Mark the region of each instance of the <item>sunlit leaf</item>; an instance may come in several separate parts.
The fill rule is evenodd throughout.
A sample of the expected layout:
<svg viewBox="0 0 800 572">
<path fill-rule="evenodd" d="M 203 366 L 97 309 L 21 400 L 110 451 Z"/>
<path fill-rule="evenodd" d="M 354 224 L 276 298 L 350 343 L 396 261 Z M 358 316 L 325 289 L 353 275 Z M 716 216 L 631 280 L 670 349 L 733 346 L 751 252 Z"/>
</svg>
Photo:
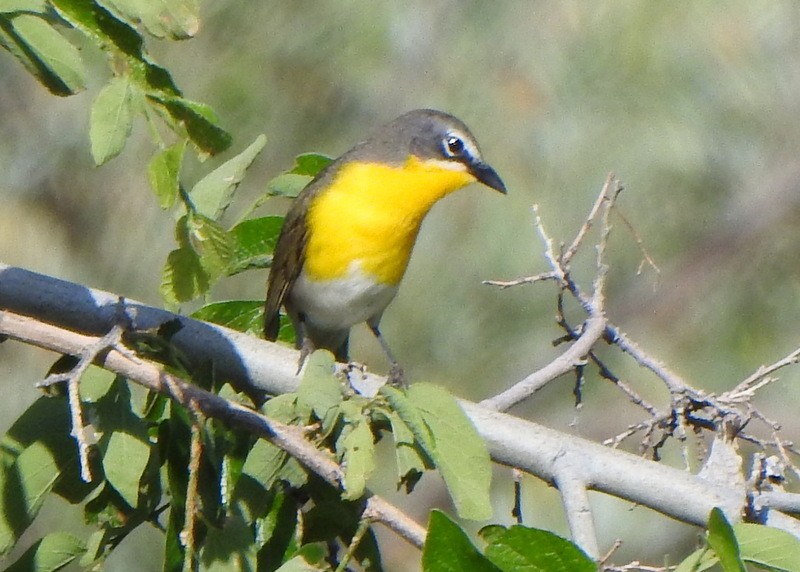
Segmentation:
<svg viewBox="0 0 800 572">
<path fill-rule="evenodd" d="M 491 515 L 490 490 L 492 469 L 488 449 L 471 422 L 452 395 L 442 388 L 430 384 L 418 383 L 411 386 L 408 391 L 408 399 L 420 412 L 433 438 L 434 444 L 432 457 L 443 478 L 452 497 L 460 517 L 478 520 L 488 519 Z"/>
<path fill-rule="evenodd" d="M 709 546 L 719 558 L 720 564 L 725 572 L 745 572 L 745 566 L 740 557 L 739 548 L 733 529 L 720 509 L 715 507 L 711 512 L 709 518 L 707 534 L 707 538 Z"/>
<path fill-rule="evenodd" d="M 266 139 L 265 135 L 259 135 L 254 142 L 243 151 L 218 167 L 199 181 L 189 193 L 196 212 L 216 221 L 229 205 L 232 198 L 233 192 L 241 181 L 247 169 L 266 144 Z"/>
<path fill-rule="evenodd" d="M 516 525 L 498 534 L 491 534 L 492 539 L 485 551 L 486 557 L 502 570 L 508 572 L 523 570 L 534 572 L 596 572 L 597 564 L 573 543 L 548 531 Z"/>
<path fill-rule="evenodd" d="M 11 30 L 5 29 L 0 37 L 2 44 L 15 54 L 38 79 L 52 92 L 57 95 L 72 95 L 85 88 L 85 71 L 80 51 L 43 18 L 35 14 L 21 13 L 11 18 Z"/>
<path fill-rule="evenodd" d="M 150 452 L 150 446 L 139 437 L 123 431 L 115 431 L 111 436 L 103 457 L 103 467 L 107 480 L 131 507 L 138 507 L 139 484 L 148 463 Z"/>
<path fill-rule="evenodd" d="M 235 274 L 251 268 L 264 268 L 270 266 L 272 259 L 272 255 L 278 239 L 284 218 L 276 216 L 268 216 L 260 218 L 246 220 L 233 227 L 230 232 L 234 243 L 233 259 L 229 270 L 229 274 Z"/>
<path fill-rule="evenodd" d="M 161 38 L 168 37 L 172 39 L 188 39 L 197 33 L 199 27 L 198 0 L 174 0 L 155 2 L 151 0 L 102 0 L 100 3 L 123 18 L 131 24 L 136 25 L 140 22 L 151 35 Z"/>
<path fill-rule="evenodd" d="M 501 572 L 499 568 L 479 552 L 469 539 L 467 535 L 459 526 L 443 513 L 437 510 L 433 510 L 430 515 L 428 530 L 422 557 L 422 567 L 424 572 Z"/>
<path fill-rule="evenodd" d="M 210 284 L 209 275 L 200 262 L 200 258 L 194 250 L 187 247 L 183 247 L 170 252 L 162 272 L 162 278 L 160 292 L 165 301 L 169 304 L 174 305 L 194 299 L 208 291 Z"/>
<path fill-rule="evenodd" d="M 132 128 L 131 88 L 128 79 L 124 77 L 114 77 L 99 93 L 92 105 L 90 120 L 90 136 L 92 155 L 96 165 L 101 165 L 121 152 Z"/>
<path fill-rule="evenodd" d="M 151 187 L 159 200 L 159 204 L 162 209 L 168 209 L 174 204 L 178 197 L 180 180 L 180 172 L 186 145 L 185 139 L 178 143 L 160 151 L 153 157 L 148 166 L 148 177 Z"/>
<path fill-rule="evenodd" d="M 225 326 L 238 331 L 251 333 L 259 335 L 263 328 L 263 317 L 264 301 L 238 300 L 233 300 L 208 304 L 191 314 L 193 318 Z"/>
</svg>

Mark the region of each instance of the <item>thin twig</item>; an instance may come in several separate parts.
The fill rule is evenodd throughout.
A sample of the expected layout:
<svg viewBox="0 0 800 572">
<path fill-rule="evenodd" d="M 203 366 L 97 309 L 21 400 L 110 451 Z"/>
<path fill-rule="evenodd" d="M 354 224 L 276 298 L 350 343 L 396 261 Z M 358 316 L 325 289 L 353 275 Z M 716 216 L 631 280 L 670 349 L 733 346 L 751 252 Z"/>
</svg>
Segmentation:
<svg viewBox="0 0 800 572">
<path fill-rule="evenodd" d="M 644 241 L 633 225 L 621 211 L 622 210 L 617 209 L 615 215 L 625 224 L 635 241 L 642 255 L 642 259 L 637 268 L 637 275 L 641 274 L 643 268 L 645 264 L 649 265 L 657 275 L 660 275 L 661 271 L 660 269 L 652 258 L 644 245 Z"/>
<path fill-rule="evenodd" d="M 362 516 L 360 520 L 356 531 L 351 540 L 343 557 L 334 572 L 344 572 L 347 568 L 348 563 L 353 557 L 359 545 L 367 531 L 369 530 L 371 523 L 369 519 Z"/>
<path fill-rule="evenodd" d="M 514 503 L 512 511 L 512 516 L 518 525 L 523 523 L 521 492 L 521 484 L 523 473 L 517 468 L 512 468 L 511 472 L 514 490 Z"/>
<path fill-rule="evenodd" d="M 562 286 L 565 282 L 565 271 L 560 262 L 560 256 L 555 251 L 554 242 L 547 233 L 539 213 L 538 205 L 535 204 L 531 207 L 534 214 L 534 223 L 538 233 L 545 245 L 545 250 L 544 254 L 552 269 L 555 277 Z"/>
<path fill-rule="evenodd" d="M 496 286 L 502 289 L 508 288 L 525 284 L 533 284 L 537 282 L 548 280 L 554 280 L 558 278 L 555 272 L 549 271 L 526 277 L 509 281 L 491 280 L 484 280 L 482 284 L 487 285 Z"/>
<path fill-rule="evenodd" d="M 124 329 L 120 324 L 116 324 L 112 329 L 103 336 L 81 350 L 79 361 L 70 371 L 51 375 L 37 384 L 37 387 L 48 387 L 58 383 L 66 383 L 72 429 L 71 434 L 75 439 L 78 447 L 81 478 L 86 483 L 93 481 L 89 458 L 90 447 L 96 440 L 93 435 L 89 435 L 91 428 L 85 424 L 81 402 L 79 385 L 81 377 L 102 352 L 118 345 Z"/>
<path fill-rule="evenodd" d="M 583 240 L 591 228 L 594 220 L 602 205 L 610 195 L 610 191 L 613 183 L 616 188 L 619 185 L 613 172 L 609 173 L 600 193 L 597 198 L 583 224 L 580 228 L 575 238 L 561 258 L 561 262 L 566 268 L 569 264 L 579 248 Z"/>
<path fill-rule="evenodd" d="M 615 539 L 612 545 L 603 556 L 600 557 L 598 561 L 598 569 L 602 570 L 611 557 L 622 545 L 622 539 Z"/>
<path fill-rule="evenodd" d="M 793 351 L 785 357 L 769 365 L 759 367 L 756 371 L 741 382 L 729 392 L 733 394 L 746 392 L 752 386 L 780 369 L 800 362 L 800 348 Z"/>
<path fill-rule="evenodd" d="M 200 466 L 202 455 L 202 415 L 190 400 L 189 410 L 194 418 L 191 428 L 191 438 L 190 455 L 188 467 L 188 479 L 184 511 L 184 527 L 180 534 L 180 539 L 185 551 L 186 557 L 184 561 L 184 571 L 193 572 L 198 569 L 199 563 L 197 559 L 195 538 L 196 520 L 199 513 L 197 503 L 199 499 L 199 482 Z"/>
</svg>

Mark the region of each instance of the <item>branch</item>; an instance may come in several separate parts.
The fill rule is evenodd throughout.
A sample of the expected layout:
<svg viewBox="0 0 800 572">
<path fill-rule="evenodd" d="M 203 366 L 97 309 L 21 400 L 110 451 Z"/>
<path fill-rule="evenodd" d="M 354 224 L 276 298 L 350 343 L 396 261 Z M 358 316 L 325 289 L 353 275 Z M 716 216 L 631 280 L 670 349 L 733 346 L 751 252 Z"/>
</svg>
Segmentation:
<svg viewBox="0 0 800 572">
<path fill-rule="evenodd" d="M 486 442 L 493 459 L 499 463 L 524 470 L 552 484 L 557 480 L 553 461 L 564 454 L 581 461 L 586 487 L 642 505 L 680 521 L 703 526 L 712 507 L 720 507 L 731 521 L 740 521 L 745 499 L 741 490 L 708 482 L 692 474 L 580 438 L 552 430 L 532 422 L 491 410 L 463 399 L 460 404 Z M 23 269 L 0 265 L 0 335 L 9 334 L 9 311 L 30 315 L 59 327 L 42 325 L 35 337 L 24 330 L 13 336 L 22 341 L 64 353 L 76 354 L 90 339 L 85 337 L 66 348 L 62 335 L 79 335 L 63 331 L 73 329 L 100 337 L 113 326 L 118 296 L 37 274 Z M 136 327 L 155 327 L 167 321 L 177 319 L 185 326 L 170 339 L 188 356 L 201 356 L 212 364 L 216 375 L 246 388 L 277 394 L 295 390 L 300 379 L 296 376 L 297 351 L 261 339 L 126 300 L 126 312 L 136 318 Z M 247 409 L 210 395 L 213 410 L 240 420 L 259 435 L 273 435 L 271 422 Z M 373 394 L 384 379 L 365 372 L 356 382 L 358 390 L 367 395 Z M 289 431 L 284 437 L 299 439 L 298 446 L 316 450 L 299 435 L 295 436 Z M 318 467 L 320 471 L 339 470 L 328 463 Z M 373 497 L 369 502 L 380 508 L 384 502 Z M 182 391 L 200 390 L 184 383 Z M 781 515 L 768 507 L 769 514 Z"/>
<path fill-rule="evenodd" d="M 100 366 L 154 391 L 165 394 L 185 407 L 209 417 L 217 418 L 246 430 L 252 434 L 268 440 L 294 457 L 307 468 L 321 477 L 328 483 L 340 489 L 343 477 L 340 467 L 323 452 L 307 441 L 301 428 L 280 423 L 244 406 L 227 400 L 191 384 L 178 377 L 165 372 L 151 362 L 140 359 L 113 347 L 107 352 L 96 357 L 95 363 Z M 0 310 L 0 333 L 17 340 L 67 355 L 77 355 L 84 348 L 96 343 L 98 338 L 75 333 L 16 314 Z M 421 549 L 425 538 L 425 530 L 398 509 L 376 495 L 368 493 L 366 511 L 371 519 L 386 526 L 415 546 Z"/>
<path fill-rule="evenodd" d="M 574 458 L 568 457 L 561 457 L 557 463 L 555 483 L 561 497 L 568 523 L 574 542 L 580 546 L 591 557 L 597 561 L 600 556 L 595 527 L 588 496 L 587 484 L 582 475 L 582 468 L 573 464 Z"/>
<path fill-rule="evenodd" d="M 573 345 L 562 354 L 540 369 L 530 374 L 502 393 L 480 402 L 482 406 L 492 410 L 505 411 L 530 396 L 552 380 L 575 369 L 576 367 L 585 363 L 585 357 L 607 329 L 604 315 L 591 316 L 586 322 L 583 333 Z"/>
</svg>

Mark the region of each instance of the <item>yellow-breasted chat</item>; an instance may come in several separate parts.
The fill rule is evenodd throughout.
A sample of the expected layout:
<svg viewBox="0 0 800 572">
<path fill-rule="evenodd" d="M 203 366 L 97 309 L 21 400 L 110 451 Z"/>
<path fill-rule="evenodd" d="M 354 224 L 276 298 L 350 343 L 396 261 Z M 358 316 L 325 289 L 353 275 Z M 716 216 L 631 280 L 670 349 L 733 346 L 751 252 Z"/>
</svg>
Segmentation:
<svg viewBox="0 0 800 572">
<path fill-rule="evenodd" d="M 274 252 L 265 307 L 265 338 L 274 341 L 278 335 L 280 308 L 284 307 L 296 331 L 298 347 L 301 351 L 300 366 L 311 351 L 322 348 L 332 351 L 338 361 L 348 362 L 349 331 L 352 326 L 365 321 L 379 342 L 391 365 L 389 380 L 396 385 L 404 383 L 403 371 L 380 332 L 379 325 L 383 312 L 395 296 L 424 217 L 438 200 L 472 182 L 479 182 L 505 194 L 506 189 L 496 171 L 483 161 L 478 144 L 466 125 L 454 116 L 436 110 L 422 109 L 409 112 L 388 123 L 328 165 L 298 195 L 287 214 Z"/>
</svg>

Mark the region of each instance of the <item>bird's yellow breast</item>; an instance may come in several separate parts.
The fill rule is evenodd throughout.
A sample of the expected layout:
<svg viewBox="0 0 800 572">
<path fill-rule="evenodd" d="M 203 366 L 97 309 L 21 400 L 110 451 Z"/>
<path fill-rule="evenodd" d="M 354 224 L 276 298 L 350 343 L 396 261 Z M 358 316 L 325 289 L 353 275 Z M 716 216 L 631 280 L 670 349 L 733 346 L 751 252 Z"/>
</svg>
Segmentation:
<svg viewBox="0 0 800 572">
<path fill-rule="evenodd" d="M 355 265 L 378 282 L 393 285 L 399 283 L 406 269 L 413 245 L 424 217 L 436 201 L 476 179 L 464 169 L 455 169 L 441 162 L 424 161 L 412 156 L 401 166 L 393 166 L 376 163 L 352 162 L 340 168 L 331 185 L 320 193 L 310 204 L 306 222 L 309 234 L 305 254 L 304 271 L 309 279 L 317 281 L 331 280 L 345 276 Z"/>
</svg>

